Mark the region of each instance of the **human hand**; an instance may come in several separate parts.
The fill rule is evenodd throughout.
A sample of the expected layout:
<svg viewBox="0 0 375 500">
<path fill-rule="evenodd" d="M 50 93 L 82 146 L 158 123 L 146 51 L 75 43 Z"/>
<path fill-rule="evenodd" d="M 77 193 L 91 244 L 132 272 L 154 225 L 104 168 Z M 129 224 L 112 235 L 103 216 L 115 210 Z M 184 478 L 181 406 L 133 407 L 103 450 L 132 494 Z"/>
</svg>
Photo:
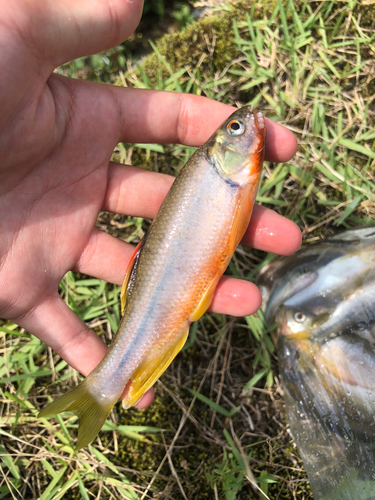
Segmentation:
<svg viewBox="0 0 375 500">
<path fill-rule="evenodd" d="M 150 218 L 154 217 L 173 180 L 168 176 L 110 162 L 111 153 L 118 142 L 178 143 L 200 146 L 232 111 L 231 107 L 198 96 L 115 87 L 68 79 L 52 73 L 54 68 L 69 60 L 104 50 L 120 43 L 130 35 L 139 21 L 142 4 L 141 0 L 85 1 L 64 0 L 40 4 L 35 0 L 14 0 L 3 6 L 0 28 L 0 131 L 0 232 L 0 317 L 10 319 L 40 339 L 85 376 L 99 363 L 106 351 L 106 345 L 63 302 L 58 293 L 59 282 L 67 271 L 73 270 L 121 285 L 133 246 L 95 229 L 95 223 L 100 210 Z M 261 249 L 281 254 L 291 253 L 300 246 L 301 235 L 295 224 L 263 207 L 256 207 L 243 243 Z M 211 311 L 241 316 L 254 313 L 261 304 L 260 292 L 254 284 L 226 277 L 218 284 Z M 266 159 L 273 161 L 286 161 L 294 155 L 297 143 L 292 133 L 267 119 L 267 136 Z M 149 391 L 137 406 L 144 407 L 151 402 L 153 392 Z"/>
</svg>

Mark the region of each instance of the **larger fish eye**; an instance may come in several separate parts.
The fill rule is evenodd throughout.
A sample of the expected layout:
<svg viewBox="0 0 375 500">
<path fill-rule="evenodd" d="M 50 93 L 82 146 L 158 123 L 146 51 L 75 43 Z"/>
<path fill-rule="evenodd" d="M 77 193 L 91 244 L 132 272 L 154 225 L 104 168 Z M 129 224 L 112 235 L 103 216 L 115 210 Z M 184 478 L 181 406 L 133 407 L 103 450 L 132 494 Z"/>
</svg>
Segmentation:
<svg viewBox="0 0 375 500">
<path fill-rule="evenodd" d="M 232 135 L 241 135 L 244 131 L 245 127 L 244 127 L 243 123 L 237 120 L 233 120 L 228 123 L 227 128 L 228 133 Z"/>
<path fill-rule="evenodd" d="M 303 323 L 306 319 L 306 315 L 301 312 L 296 312 L 294 315 L 294 317 L 295 321 L 299 323 Z"/>
</svg>

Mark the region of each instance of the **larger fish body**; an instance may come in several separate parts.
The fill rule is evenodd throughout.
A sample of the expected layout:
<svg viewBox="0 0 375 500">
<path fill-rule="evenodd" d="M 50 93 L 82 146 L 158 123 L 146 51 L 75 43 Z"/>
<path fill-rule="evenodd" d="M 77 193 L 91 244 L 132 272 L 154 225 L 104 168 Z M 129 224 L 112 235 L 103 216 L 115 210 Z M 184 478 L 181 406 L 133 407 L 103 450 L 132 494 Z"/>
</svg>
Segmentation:
<svg viewBox="0 0 375 500">
<path fill-rule="evenodd" d="M 309 477 L 315 500 L 369 500 L 375 497 L 375 267 L 375 227 L 368 227 L 346 231 L 318 244 L 301 248 L 294 256 L 277 258 L 264 268 L 258 283 L 266 302 L 265 307 L 266 317 L 269 323 L 277 322 L 279 365 L 289 423 Z"/>
<path fill-rule="evenodd" d="M 179 174 L 145 237 L 138 247 L 126 274 L 122 294 L 123 315 L 116 335 L 104 359 L 77 388 L 61 397 L 42 410 L 40 415 L 45 416 L 67 410 L 73 410 L 80 418 L 77 450 L 89 443 L 101 428 L 111 408 L 126 388 L 123 407 L 131 407 L 154 384 L 182 347 L 187 337 L 190 323 L 198 319 L 210 305 L 215 288 L 249 223 L 260 178 L 265 146 L 265 122 L 262 114 L 249 107 L 244 107 L 234 113 L 192 157 Z"/>
</svg>

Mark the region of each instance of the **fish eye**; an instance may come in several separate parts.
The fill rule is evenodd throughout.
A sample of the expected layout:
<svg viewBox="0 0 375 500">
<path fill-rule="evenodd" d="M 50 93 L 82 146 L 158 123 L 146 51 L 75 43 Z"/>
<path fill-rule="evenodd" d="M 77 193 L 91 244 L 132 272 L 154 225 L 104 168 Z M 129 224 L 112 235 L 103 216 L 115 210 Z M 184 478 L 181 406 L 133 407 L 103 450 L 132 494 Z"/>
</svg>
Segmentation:
<svg viewBox="0 0 375 500">
<path fill-rule="evenodd" d="M 294 317 L 295 321 L 299 323 L 303 323 L 306 319 L 306 315 L 301 312 L 296 312 L 294 315 Z"/>
<path fill-rule="evenodd" d="M 234 136 L 241 135 L 244 131 L 244 127 L 243 123 L 237 120 L 233 120 L 229 122 L 227 126 L 227 130 L 230 135 L 236 135 Z"/>
</svg>

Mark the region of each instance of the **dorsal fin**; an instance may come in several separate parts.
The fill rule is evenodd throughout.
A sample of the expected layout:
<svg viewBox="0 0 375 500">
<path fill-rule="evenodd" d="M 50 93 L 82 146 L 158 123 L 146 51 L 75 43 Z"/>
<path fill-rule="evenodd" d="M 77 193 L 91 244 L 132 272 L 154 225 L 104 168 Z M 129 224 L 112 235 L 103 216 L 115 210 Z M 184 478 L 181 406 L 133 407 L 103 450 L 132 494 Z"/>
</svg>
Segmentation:
<svg viewBox="0 0 375 500">
<path fill-rule="evenodd" d="M 140 253 L 145 242 L 145 235 L 141 240 L 136 247 L 134 252 L 128 264 L 125 275 L 121 290 L 121 314 L 123 315 L 124 313 L 127 299 L 134 285 L 138 265 L 139 261 Z"/>
</svg>

